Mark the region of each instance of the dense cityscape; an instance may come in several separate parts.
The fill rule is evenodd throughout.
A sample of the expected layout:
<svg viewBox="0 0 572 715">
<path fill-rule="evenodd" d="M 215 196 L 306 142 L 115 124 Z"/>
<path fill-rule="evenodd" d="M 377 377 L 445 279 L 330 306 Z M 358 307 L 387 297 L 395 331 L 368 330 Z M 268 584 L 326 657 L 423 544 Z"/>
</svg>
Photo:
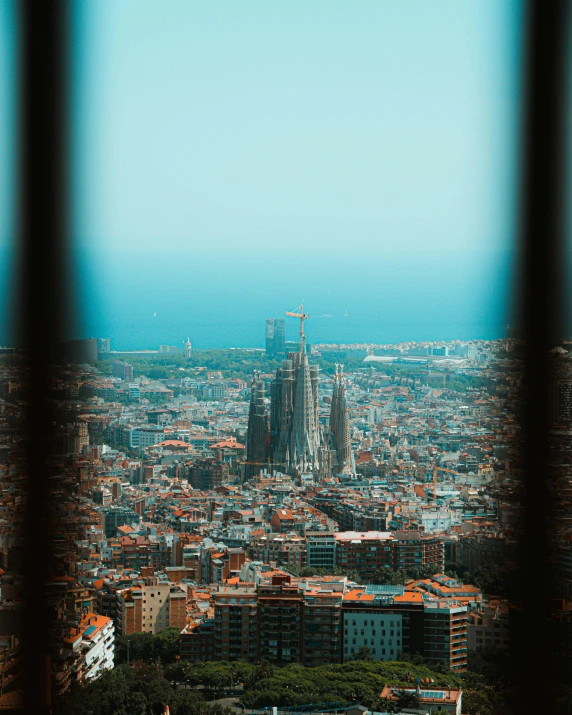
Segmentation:
<svg viewBox="0 0 572 715">
<path fill-rule="evenodd" d="M 117 352 L 106 338 L 64 344 L 61 368 L 53 383 L 52 406 L 56 437 L 50 461 L 57 474 L 53 495 L 57 524 L 53 538 L 54 568 L 47 598 L 53 609 L 53 651 L 49 671 L 52 696 L 65 712 L 146 712 L 137 680 L 150 667 L 168 693 L 157 698 L 175 714 L 197 712 L 198 701 L 232 712 L 319 702 L 385 712 L 451 712 L 473 715 L 503 711 L 498 682 L 520 624 L 518 595 L 509 572 L 518 533 L 519 430 L 516 415 L 519 365 L 517 336 L 510 329 L 505 340 L 387 345 L 313 345 L 306 338 L 304 308 L 288 315 L 300 322 L 299 342 L 285 341 L 285 318 L 267 320 L 265 349 L 194 351 L 189 340 L 152 351 Z M 23 667 L 17 625 L 23 606 L 21 529 L 25 504 L 22 425 L 26 414 L 26 378 L 17 349 L 1 349 L 1 612 L 0 707 L 19 702 Z M 572 591 L 572 534 L 566 513 L 570 496 L 570 450 L 566 443 L 572 410 L 566 346 L 554 349 L 563 377 L 553 386 L 554 462 L 562 511 L 556 566 L 559 576 L 554 599 L 554 623 L 570 623 Z M 106 710 L 101 695 L 118 687 L 113 674 L 129 666 L 134 679 L 122 710 Z M 100 683 L 96 705 L 78 707 Z M 563 658 L 571 658 L 563 641 Z"/>
<path fill-rule="evenodd" d="M 139 663 L 159 652 L 172 682 L 195 683 L 213 700 L 239 709 L 304 703 L 317 698 L 271 680 L 295 664 L 314 669 L 335 666 L 400 667 L 389 681 L 379 670 L 381 689 L 367 695 L 326 688 L 321 700 L 348 701 L 397 713 L 409 702 L 429 713 L 436 703 L 451 712 L 493 712 L 493 685 L 470 670 L 476 654 L 509 655 L 512 631 L 519 622 L 518 594 L 511 588 L 510 565 L 518 530 L 518 508 L 513 497 L 519 466 L 515 389 L 518 383 L 518 345 L 511 333 L 502 341 L 385 345 L 309 345 L 301 307 L 299 343 L 285 342 L 284 319 L 267 320 L 265 349 L 194 352 L 190 341 L 152 351 L 114 352 L 108 339 L 79 340 L 63 346 L 61 371 L 54 380 L 52 406 L 57 435 L 50 461 L 59 473 L 53 495 L 57 526 L 53 544 L 55 565 L 47 596 L 55 614 L 50 678 L 53 698 L 64 706 L 126 662 Z M 2 349 L 2 433 L 1 610 L 3 621 L 0 704 L 18 702 L 23 664 L 16 625 L 23 610 L 21 531 L 25 503 L 22 424 L 26 413 L 26 378 L 16 349 Z M 570 533 L 565 527 L 558 548 L 559 585 L 553 619 L 569 622 L 572 579 Z M 553 414 L 554 434 L 565 438 L 571 414 L 570 380 L 565 371 L 566 349 L 560 346 L 553 356 L 562 363 L 563 377 L 554 387 Z M 559 473 L 563 510 L 569 493 L 569 450 L 562 438 L 553 460 Z M 204 670 L 209 665 L 241 664 L 222 677 Z M 468 677 L 492 691 L 489 698 Z"/>
</svg>

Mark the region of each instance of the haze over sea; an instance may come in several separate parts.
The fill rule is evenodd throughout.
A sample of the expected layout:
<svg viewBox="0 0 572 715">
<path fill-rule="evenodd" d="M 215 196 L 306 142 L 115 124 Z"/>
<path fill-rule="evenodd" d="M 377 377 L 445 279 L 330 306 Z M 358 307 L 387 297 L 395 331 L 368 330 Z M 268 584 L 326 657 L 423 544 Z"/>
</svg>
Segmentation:
<svg viewBox="0 0 572 715">
<path fill-rule="evenodd" d="M 511 280 L 509 254 L 415 255 L 370 262 L 364 257 L 348 257 L 344 265 L 331 256 L 304 261 L 304 256 L 235 256 L 232 261 L 180 252 L 174 255 L 159 252 L 117 253 L 100 261 L 85 252 L 77 264 L 83 314 L 79 322 L 82 336 L 111 337 L 113 349 L 152 349 L 161 344 L 181 345 L 188 335 L 195 348 L 264 347 L 266 317 L 283 317 L 286 310 L 295 310 L 302 301 L 311 317 L 306 327 L 310 343 L 390 343 L 402 341 L 491 339 L 504 337 Z M 297 338 L 298 321 L 286 318 L 287 339 Z"/>
</svg>

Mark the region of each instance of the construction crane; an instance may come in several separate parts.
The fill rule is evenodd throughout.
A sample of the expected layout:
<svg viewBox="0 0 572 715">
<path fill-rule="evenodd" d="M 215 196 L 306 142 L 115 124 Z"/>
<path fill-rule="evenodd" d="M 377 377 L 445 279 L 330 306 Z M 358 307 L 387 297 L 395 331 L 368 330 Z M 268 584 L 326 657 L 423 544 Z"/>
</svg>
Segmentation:
<svg viewBox="0 0 572 715">
<path fill-rule="evenodd" d="M 437 494 L 437 471 L 441 471 L 455 475 L 458 473 L 449 469 L 437 466 L 434 461 L 433 468 L 433 498 L 436 502 Z"/>
<path fill-rule="evenodd" d="M 308 319 L 309 315 L 304 313 L 304 308 L 302 303 L 298 308 L 298 312 L 286 312 L 286 315 L 292 317 L 296 317 L 300 319 L 300 342 L 301 346 L 305 346 L 304 321 Z"/>
</svg>

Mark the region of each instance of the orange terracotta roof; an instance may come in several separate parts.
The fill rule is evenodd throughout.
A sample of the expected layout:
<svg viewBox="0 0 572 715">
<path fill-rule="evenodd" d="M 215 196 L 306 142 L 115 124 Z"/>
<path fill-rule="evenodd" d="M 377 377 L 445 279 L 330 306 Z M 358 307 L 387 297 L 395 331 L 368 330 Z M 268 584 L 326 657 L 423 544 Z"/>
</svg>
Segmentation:
<svg viewBox="0 0 572 715">
<path fill-rule="evenodd" d="M 402 595 L 396 595 L 394 598 L 394 602 L 401 603 L 422 603 L 422 594 L 415 592 L 407 592 Z"/>
<path fill-rule="evenodd" d="M 344 594 L 343 600 L 352 601 L 369 601 L 373 602 L 374 598 L 374 594 L 368 594 L 362 589 L 352 589 Z"/>
</svg>

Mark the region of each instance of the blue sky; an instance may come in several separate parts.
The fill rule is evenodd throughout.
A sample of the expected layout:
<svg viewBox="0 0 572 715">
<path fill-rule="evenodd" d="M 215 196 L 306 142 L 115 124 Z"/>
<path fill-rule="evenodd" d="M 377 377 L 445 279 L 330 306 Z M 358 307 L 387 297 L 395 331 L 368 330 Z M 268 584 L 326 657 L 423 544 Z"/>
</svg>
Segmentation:
<svg viewBox="0 0 572 715">
<path fill-rule="evenodd" d="M 204 315 L 223 332 L 226 319 L 260 321 L 270 312 L 279 315 L 306 299 L 310 313 L 350 310 L 364 323 L 379 313 L 381 333 L 392 301 L 399 315 L 394 333 L 413 334 L 420 324 L 432 331 L 426 291 L 437 297 L 440 319 L 451 309 L 447 335 L 469 321 L 473 337 L 496 334 L 505 323 L 514 227 L 521 3 L 511 0 L 301 0 L 191 2 L 184 0 L 74 0 L 73 147 L 73 229 L 84 312 L 83 332 L 141 343 L 149 311 Z M 7 108 L 0 81 L 0 109 Z M 194 330 L 192 319 L 180 329 Z"/>
<path fill-rule="evenodd" d="M 518 81 L 519 3 L 503 0 L 364 0 L 360 2 L 308 0 L 193 3 L 186 0 L 102 0 L 77 3 L 76 47 L 77 237 L 81 244 L 124 248 L 205 251 L 282 253 L 285 240 L 291 250 L 340 250 L 342 254 L 383 256 L 390 252 L 437 250 L 457 252 L 506 248 L 512 241 L 513 179 Z"/>
</svg>

